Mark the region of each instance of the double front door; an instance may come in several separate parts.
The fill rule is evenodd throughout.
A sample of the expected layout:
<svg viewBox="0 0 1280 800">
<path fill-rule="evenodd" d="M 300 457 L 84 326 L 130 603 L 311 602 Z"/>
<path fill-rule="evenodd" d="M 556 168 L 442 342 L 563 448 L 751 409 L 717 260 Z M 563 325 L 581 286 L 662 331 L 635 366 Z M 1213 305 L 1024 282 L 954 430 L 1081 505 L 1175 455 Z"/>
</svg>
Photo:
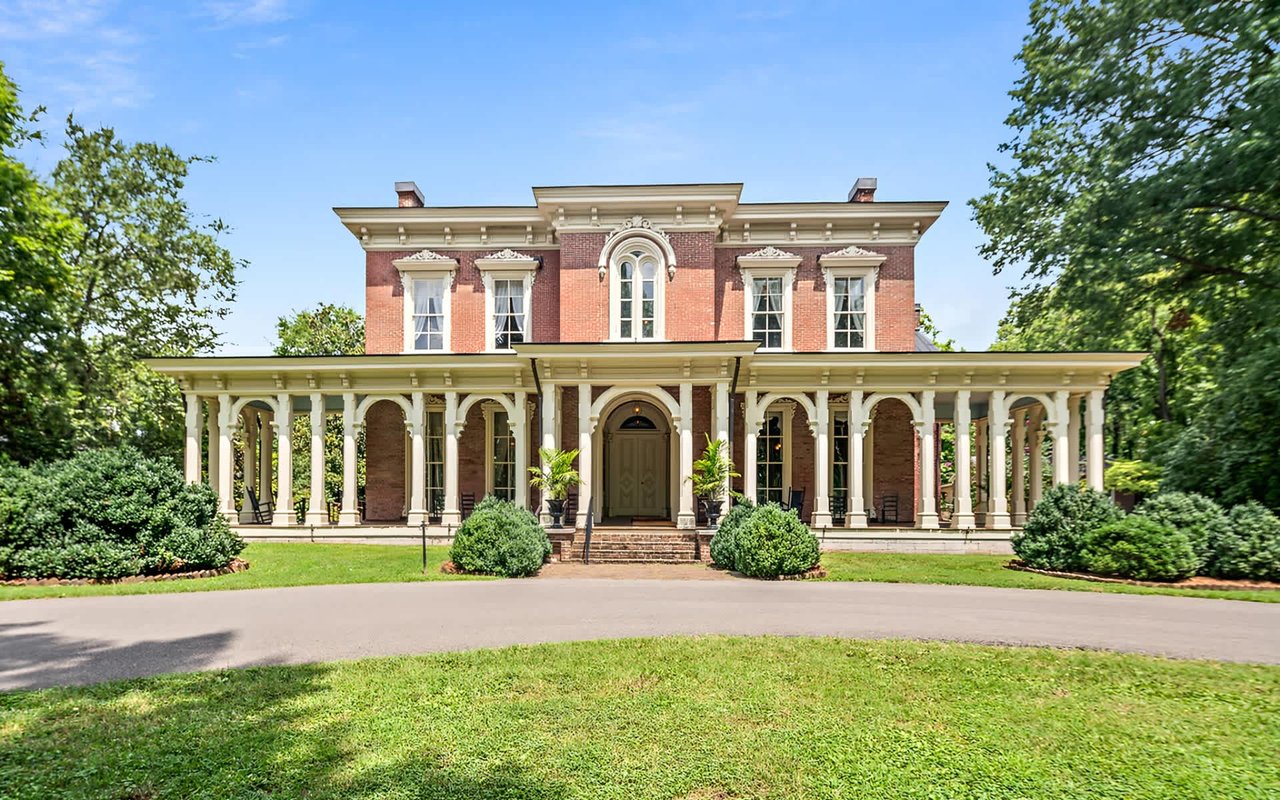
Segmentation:
<svg viewBox="0 0 1280 800">
<path fill-rule="evenodd" d="M 624 431 L 615 431 L 609 440 L 605 479 L 608 504 L 604 515 L 611 517 L 641 517 L 666 518 L 670 517 L 669 500 L 669 464 L 668 433 L 661 431 Z"/>
</svg>

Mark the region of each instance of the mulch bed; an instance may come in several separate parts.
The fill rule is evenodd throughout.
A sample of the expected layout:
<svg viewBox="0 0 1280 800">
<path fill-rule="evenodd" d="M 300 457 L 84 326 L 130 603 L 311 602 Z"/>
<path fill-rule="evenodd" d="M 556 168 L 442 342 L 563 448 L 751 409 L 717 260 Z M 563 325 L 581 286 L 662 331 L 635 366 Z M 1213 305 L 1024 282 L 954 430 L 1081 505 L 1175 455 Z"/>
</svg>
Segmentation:
<svg viewBox="0 0 1280 800">
<path fill-rule="evenodd" d="M 11 586 L 59 586 L 124 584 L 205 578 L 246 571 L 250 568 L 250 563 L 236 557 L 226 567 L 214 569 L 183 571 L 153 575 L 128 576 L 120 579 L 71 579 L 53 578 L 33 579 L 35 578 L 2 580 L 0 585 Z"/>
<path fill-rule="evenodd" d="M 1004 566 L 1009 569 L 1060 578 L 1152 588 L 1174 588 L 1198 590 L 1280 590 L 1280 583 L 1239 579 L 1226 579 L 1196 576 L 1180 581 L 1166 582 L 1141 581 L 1103 576 L 1086 573 L 1064 572 L 1033 568 L 1018 560 L 1013 560 Z"/>
</svg>

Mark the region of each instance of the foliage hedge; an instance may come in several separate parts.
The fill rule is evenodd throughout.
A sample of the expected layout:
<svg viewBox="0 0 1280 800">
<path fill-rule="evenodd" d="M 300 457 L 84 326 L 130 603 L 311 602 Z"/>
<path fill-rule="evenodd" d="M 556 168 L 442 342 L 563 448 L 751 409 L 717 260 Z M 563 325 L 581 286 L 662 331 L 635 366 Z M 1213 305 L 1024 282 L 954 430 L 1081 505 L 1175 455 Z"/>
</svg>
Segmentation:
<svg viewBox="0 0 1280 800">
<path fill-rule="evenodd" d="M 1264 506 L 1252 501 L 1233 508 L 1229 515 L 1229 534 L 1221 539 L 1214 555 L 1218 576 L 1225 578 L 1244 578 L 1273 581 L 1280 581 L 1280 520 Z"/>
<path fill-rule="evenodd" d="M 128 446 L 82 452 L 71 459 L 23 468 L 11 465 L 0 468 L 0 574 L 7 578 L 78 578 L 115 579 L 127 576 L 224 567 L 244 549 L 244 542 L 217 513 L 217 497 L 207 485 L 187 485 L 175 464 L 145 457 Z"/>
<path fill-rule="evenodd" d="M 483 499 L 456 532 L 450 555 L 452 562 L 459 568 L 468 572 L 514 577 L 528 576 L 537 572 L 551 553 L 551 545 L 546 533 L 534 515 L 510 502 L 490 496 Z"/>
<path fill-rule="evenodd" d="M 1135 510 L 1135 514 L 1179 531 L 1186 535 L 1197 557 L 1197 573 L 1221 577 L 1217 565 L 1217 554 L 1230 536 L 1230 526 L 1227 513 L 1215 501 L 1197 494 L 1178 492 L 1164 492 L 1141 503 Z"/>
<path fill-rule="evenodd" d="M 756 508 L 755 504 L 748 499 L 742 498 L 735 503 L 720 521 L 717 529 L 710 542 L 710 553 L 712 561 L 716 566 L 726 569 L 736 569 L 736 537 L 738 529 L 749 518 Z"/>
<path fill-rule="evenodd" d="M 1012 547 L 1019 558 L 1033 568 L 1059 571 L 1085 571 L 1088 567 L 1083 555 L 1085 538 L 1089 532 L 1123 518 L 1123 511 L 1106 495 L 1098 491 L 1071 484 L 1054 486 L 1045 492 L 1042 498 L 1035 506 L 1022 530 L 1012 537 Z"/>
<path fill-rule="evenodd" d="M 794 511 L 783 511 L 777 504 L 766 504 L 749 513 L 735 533 L 735 565 L 738 571 L 750 577 L 769 578 L 802 573 L 817 565 L 820 557 L 818 539 L 798 517 Z"/>
<path fill-rule="evenodd" d="M 1090 531 L 1085 535 L 1083 558 L 1090 572 L 1101 575 L 1116 576 L 1146 581 L 1178 581 L 1195 574 L 1198 563 L 1197 556 L 1186 534 L 1146 517 L 1132 515 Z"/>
</svg>

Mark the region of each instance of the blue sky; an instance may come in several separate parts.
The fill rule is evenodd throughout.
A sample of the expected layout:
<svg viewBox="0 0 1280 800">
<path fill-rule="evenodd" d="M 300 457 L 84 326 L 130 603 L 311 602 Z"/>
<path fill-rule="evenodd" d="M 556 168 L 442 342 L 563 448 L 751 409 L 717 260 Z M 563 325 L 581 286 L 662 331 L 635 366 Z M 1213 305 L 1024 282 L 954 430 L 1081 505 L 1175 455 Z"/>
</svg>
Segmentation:
<svg viewBox="0 0 1280 800">
<path fill-rule="evenodd" d="M 530 204 L 530 186 L 586 183 L 742 181 L 745 202 L 843 199 L 857 176 L 879 177 L 878 200 L 950 200 L 951 206 L 917 248 L 917 299 L 966 350 L 989 346 L 1016 275 L 994 276 L 976 251 L 982 239 L 965 201 L 986 190 L 986 163 L 996 159 L 1027 14 L 1026 2 L 822 2 L 554 3 L 375 3 L 272 0 L 214 0 L 194 3 L 93 0 L 8 0 L 0 6 L 0 57 L 22 89 L 24 106 L 47 105 L 52 138 L 69 110 L 85 124 L 110 124 L 126 138 L 162 141 L 187 154 L 214 155 L 219 163 L 197 166 L 188 186 L 191 206 L 202 215 L 221 217 L 234 228 L 224 243 L 248 262 L 235 311 L 224 323 L 224 353 L 268 353 L 277 316 L 326 300 L 363 307 L 363 253 L 331 212 L 332 206 L 391 205 L 395 180 L 416 180 L 431 204 Z M 54 144 L 25 154 L 39 170 L 51 168 L 59 151 Z"/>
</svg>

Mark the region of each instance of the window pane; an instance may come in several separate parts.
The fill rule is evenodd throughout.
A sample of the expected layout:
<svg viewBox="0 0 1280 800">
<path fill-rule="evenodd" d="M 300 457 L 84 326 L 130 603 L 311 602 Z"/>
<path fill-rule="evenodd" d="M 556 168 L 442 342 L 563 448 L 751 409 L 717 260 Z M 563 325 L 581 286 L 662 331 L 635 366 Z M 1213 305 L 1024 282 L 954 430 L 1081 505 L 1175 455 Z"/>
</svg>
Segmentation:
<svg viewBox="0 0 1280 800">
<path fill-rule="evenodd" d="M 632 323 L 629 318 L 629 312 L 622 320 L 620 326 L 620 335 L 624 338 L 630 338 L 632 335 Z"/>
<path fill-rule="evenodd" d="M 655 337 L 654 328 L 653 320 L 647 319 L 642 322 L 642 338 L 650 339 Z"/>
</svg>

